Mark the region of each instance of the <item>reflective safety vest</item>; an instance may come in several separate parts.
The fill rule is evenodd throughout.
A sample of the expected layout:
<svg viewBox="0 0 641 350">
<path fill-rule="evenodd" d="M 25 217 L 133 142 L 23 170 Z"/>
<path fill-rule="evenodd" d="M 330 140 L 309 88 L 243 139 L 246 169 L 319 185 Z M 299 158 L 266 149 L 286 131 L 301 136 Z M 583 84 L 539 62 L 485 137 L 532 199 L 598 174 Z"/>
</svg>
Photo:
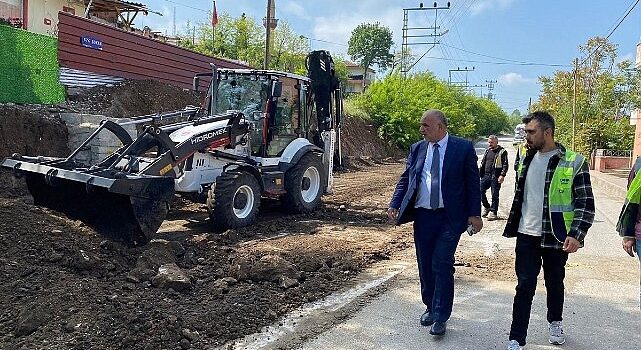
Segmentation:
<svg viewBox="0 0 641 350">
<path fill-rule="evenodd" d="M 641 164 L 638 159 L 634 167 L 636 174 L 628 189 L 623 207 L 618 219 L 616 229 L 620 236 L 624 236 L 635 237 L 635 228 L 640 202 L 641 204 L 641 171 L 638 170 Z"/>
<path fill-rule="evenodd" d="M 560 242 L 564 242 L 569 232 L 575 215 L 574 211 L 573 184 L 573 179 L 586 161 L 584 157 L 572 151 L 566 150 L 564 157 L 560 159 L 552 178 L 548 192 L 548 202 L 552 231 L 556 239 Z"/>
<path fill-rule="evenodd" d="M 564 156 L 560 159 L 554 172 L 548 190 L 548 202 L 549 216 L 554 237 L 560 242 L 564 242 L 569 232 L 575 215 L 574 210 L 574 202 L 572 186 L 574 178 L 586 161 L 583 156 L 567 149 Z M 519 177 L 522 176 L 523 168 L 523 161 L 519 166 Z"/>
<path fill-rule="evenodd" d="M 522 173 L 523 169 L 523 161 L 527 155 L 527 143 L 525 142 L 518 146 L 517 153 L 518 151 L 518 161 L 517 176 L 520 177 Z"/>
<path fill-rule="evenodd" d="M 502 158 L 503 154 L 507 151 L 503 148 L 501 148 L 495 157 L 495 168 L 498 169 L 502 169 Z"/>
</svg>

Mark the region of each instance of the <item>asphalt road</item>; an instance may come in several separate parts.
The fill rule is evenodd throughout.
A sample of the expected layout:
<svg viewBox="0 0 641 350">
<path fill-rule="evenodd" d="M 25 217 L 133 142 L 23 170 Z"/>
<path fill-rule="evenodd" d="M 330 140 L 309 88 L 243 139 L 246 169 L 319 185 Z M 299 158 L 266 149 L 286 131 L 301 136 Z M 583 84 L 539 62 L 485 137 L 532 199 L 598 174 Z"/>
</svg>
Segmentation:
<svg viewBox="0 0 641 350">
<path fill-rule="evenodd" d="M 400 260 L 388 262 L 363 275 L 361 283 L 339 295 L 308 313 L 295 313 L 291 317 L 295 322 L 281 320 L 278 325 L 233 347 L 240 349 L 294 349 L 307 350 L 324 349 L 345 350 L 478 349 L 505 349 L 509 330 L 515 282 L 488 278 L 483 279 L 456 275 L 454 310 L 445 336 L 436 338 L 429 335 L 429 328 L 419 326 L 418 318 L 425 308 L 420 299 L 414 252 L 411 248 Z M 541 275 L 533 306 L 526 349 L 641 349 L 641 314 L 639 306 L 639 260 L 628 257 L 621 248 L 621 242 L 615 231 L 615 222 L 621 207 L 622 198 L 615 198 L 608 189 L 594 186 L 597 208 L 595 222 L 586 239 L 586 246 L 570 256 L 566 271 L 566 296 L 564 312 L 564 327 L 568 342 L 559 347 L 548 344 L 544 284 Z M 505 220 L 486 222 L 483 231 L 473 237 L 463 236 L 458 250 L 483 252 L 487 255 L 512 254 L 516 240 L 501 237 Z M 502 189 L 499 216 L 506 218 L 513 195 L 514 172 L 510 171 Z M 515 155 L 510 139 L 501 138 L 500 143 L 507 148 L 511 163 Z M 477 143 L 477 152 L 481 154 L 486 142 Z M 383 291 L 372 292 L 383 286 Z"/>
</svg>

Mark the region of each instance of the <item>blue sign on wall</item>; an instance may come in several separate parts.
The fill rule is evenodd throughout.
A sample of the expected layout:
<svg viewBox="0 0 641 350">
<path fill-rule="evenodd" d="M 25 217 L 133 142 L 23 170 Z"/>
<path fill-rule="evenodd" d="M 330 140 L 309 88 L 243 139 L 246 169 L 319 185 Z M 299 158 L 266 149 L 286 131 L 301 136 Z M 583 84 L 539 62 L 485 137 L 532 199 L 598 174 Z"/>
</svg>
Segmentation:
<svg viewBox="0 0 641 350">
<path fill-rule="evenodd" d="M 98 39 L 85 36 L 81 36 L 81 38 L 80 38 L 82 46 L 94 49 L 101 50 L 103 49 L 103 45 L 102 41 Z"/>
</svg>

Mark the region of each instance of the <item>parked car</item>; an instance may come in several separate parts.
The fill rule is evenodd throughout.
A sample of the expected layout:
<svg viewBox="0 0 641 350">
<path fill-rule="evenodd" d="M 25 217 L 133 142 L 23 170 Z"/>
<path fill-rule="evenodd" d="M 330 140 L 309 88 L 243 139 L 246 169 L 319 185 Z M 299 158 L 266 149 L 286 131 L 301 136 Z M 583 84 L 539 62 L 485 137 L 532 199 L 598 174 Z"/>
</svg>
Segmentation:
<svg viewBox="0 0 641 350">
<path fill-rule="evenodd" d="M 525 141 L 525 124 L 519 124 L 515 127 L 514 131 L 513 144 L 517 144 L 521 143 Z"/>
</svg>

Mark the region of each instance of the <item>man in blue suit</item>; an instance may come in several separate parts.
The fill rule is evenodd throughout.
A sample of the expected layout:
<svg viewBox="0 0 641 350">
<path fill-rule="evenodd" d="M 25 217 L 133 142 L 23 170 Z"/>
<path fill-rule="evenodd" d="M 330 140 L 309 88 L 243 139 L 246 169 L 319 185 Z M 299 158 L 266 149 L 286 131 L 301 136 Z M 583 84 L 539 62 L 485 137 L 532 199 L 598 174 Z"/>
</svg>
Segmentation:
<svg viewBox="0 0 641 350">
<path fill-rule="evenodd" d="M 388 217 L 399 225 L 408 222 L 414 221 L 414 236 L 421 288 L 422 301 L 427 307 L 420 319 L 421 326 L 431 326 L 430 334 L 440 336 L 446 332 L 446 323 L 451 314 L 454 294 L 454 254 L 462 233 L 470 226 L 470 234 L 480 231 L 483 225 L 481 217 L 481 197 L 476 152 L 471 142 L 447 133 L 447 119 L 440 110 L 428 110 L 422 115 L 420 131 L 425 140 L 416 143 L 411 146 L 405 170 L 401 176 L 389 205 Z"/>
</svg>

